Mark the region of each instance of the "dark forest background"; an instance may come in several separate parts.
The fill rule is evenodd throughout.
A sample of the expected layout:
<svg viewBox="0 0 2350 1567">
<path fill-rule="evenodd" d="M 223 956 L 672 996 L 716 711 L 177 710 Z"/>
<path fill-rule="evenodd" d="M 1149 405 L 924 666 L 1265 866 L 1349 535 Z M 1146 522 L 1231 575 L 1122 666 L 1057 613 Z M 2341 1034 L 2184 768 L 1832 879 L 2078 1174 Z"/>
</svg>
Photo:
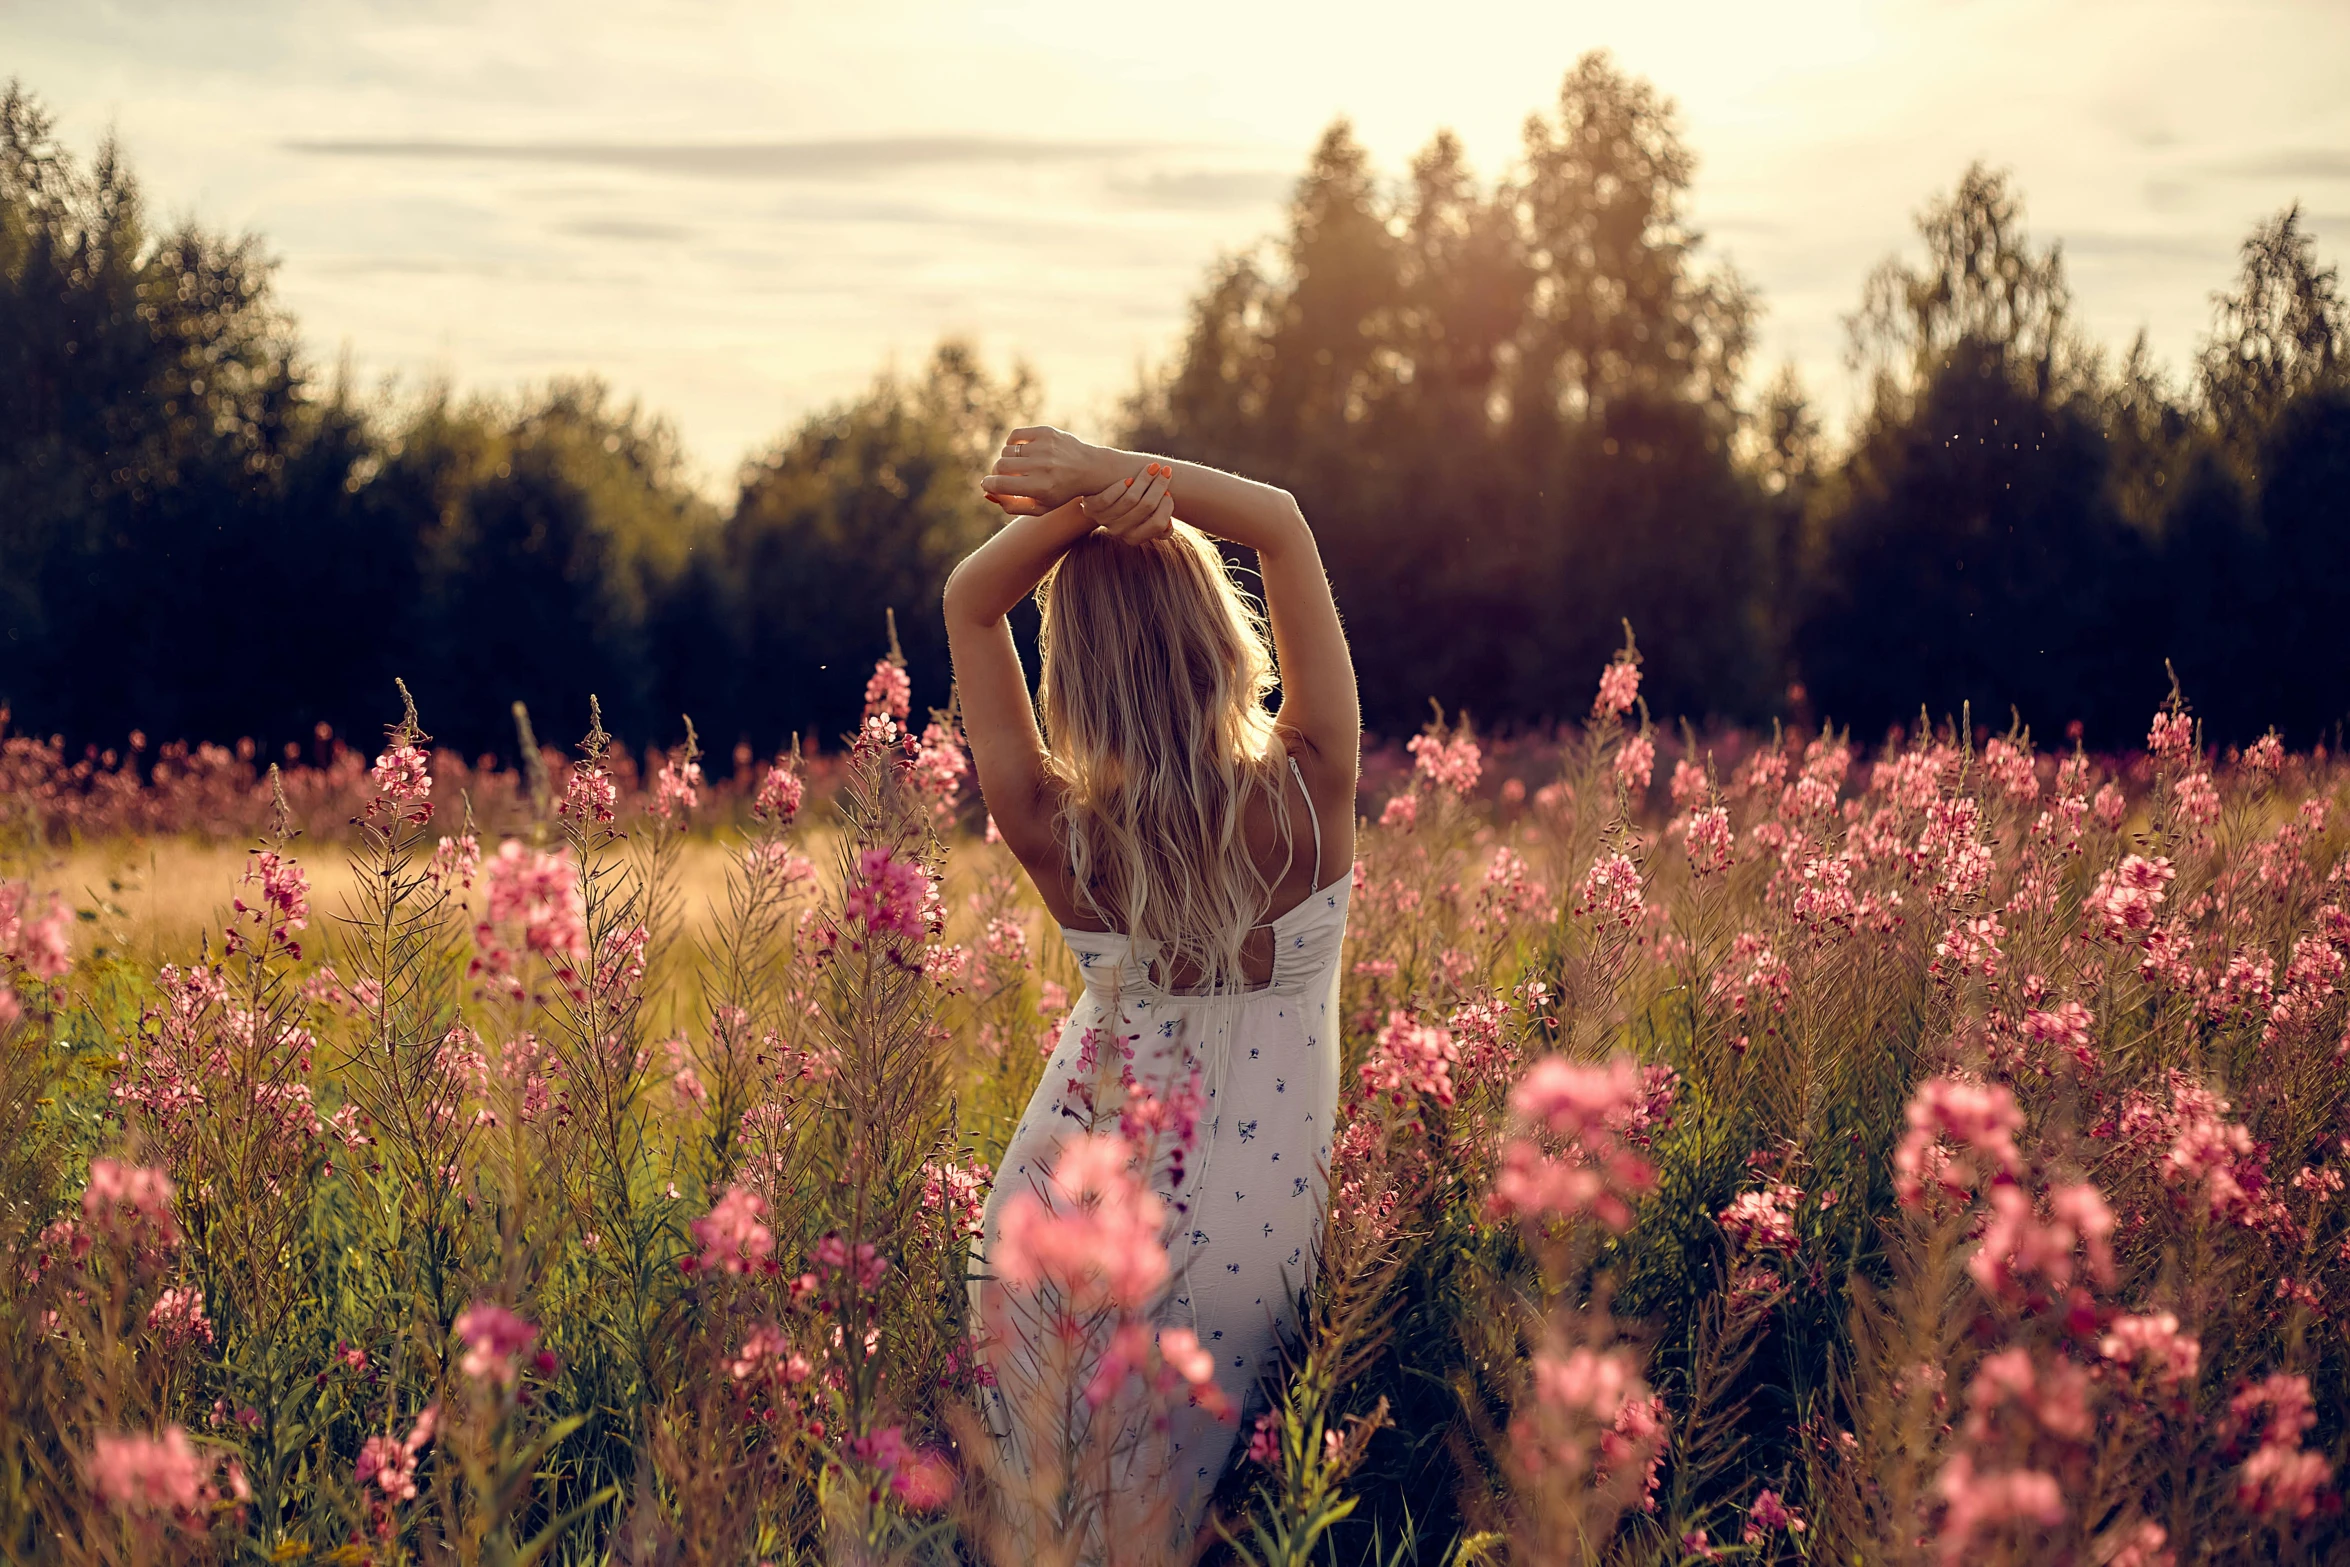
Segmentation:
<svg viewBox="0 0 2350 1567">
<path fill-rule="evenodd" d="M 1831 716 L 1867 738 L 1924 710 L 2007 723 L 2011 706 L 2048 741 L 2077 721 L 2092 745 L 2135 741 L 2175 669 L 2215 741 L 2330 739 L 2350 707 L 2350 331 L 2338 282 L 2288 209 L 2252 232 L 2184 378 L 2076 330 L 2060 244 L 2027 233 L 2020 194 L 2000 171 L 1972 167 L 1919 214 L 1920 253 L 1883 262 L 1849 318 L 1851 359 L 1869 388 L 1854 429 L 1831 442 L 1790 370 L 1763 381 L 1749 360 L 1757 300 L 1690 222 L 1691 157 L 1659 92 L 1594 54 L 1575 65 L 1503 180 L 1484 184 L 1440 133 L 1399 180 L 1381 180 L 1342 121 L 1325 133 L 1297 185 L 1284 231 L 1206 277 L 1179 352 L 1126 401 L 1120 443 L 1235 468 L 1293 489 L 1316 524 L 1357 650 L 1370 724 L 1392 736 L 1418 727 L 1433 696 L 1494 730 L 1578 715 L 1625 617 L 1638 629 L 1656 710 L 1733 723 Z M 562 381 L 518 397 L 367 399 L 306 363 L 257 240 L 155 224 L 116 154 L 71 158 L 33 97 L 12 86 L 0 104 L 0 693 L 15 729 L 106 746 L 135 728 L 160 738 L 307 740 L 319 722 L 364 737 L 391 715 L 402 675 L 445 744 L 510 753 L 515 698 L 557 739 L 584 727 L 589 692 L 623 739 L 670 744 L 688 712 L 716 750 L 847 728 L 893 605 L 919 694 L 942 701 L 947 667 L 935 608 L 946 570 L 994 524 L 974 479 L 1041 397 L 1027 372 L 992 373 L 962 344 L 803 422 L 743 468 L 731 507 L 695 492 L 669 427 L 592 381 Z"/>
</svg>

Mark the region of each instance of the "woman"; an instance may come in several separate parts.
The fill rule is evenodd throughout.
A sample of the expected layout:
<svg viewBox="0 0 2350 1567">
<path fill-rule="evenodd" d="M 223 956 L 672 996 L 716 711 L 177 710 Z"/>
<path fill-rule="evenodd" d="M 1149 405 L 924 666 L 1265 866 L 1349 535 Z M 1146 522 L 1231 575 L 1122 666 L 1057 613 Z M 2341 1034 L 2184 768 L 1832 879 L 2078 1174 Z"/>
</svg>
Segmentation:
<svg viewBox="0 0 2350 1567">
<path fill-rule="evenodd" d="M 944 600 L 962 715 L 987 808 L 1075 953 L 1086 986 L 999 1168 L 972 1293 L 983 1320 L 993 1320 L 983 1259 L 1007 1199 L 1043 1188 L 1065 1141 L 1116 1117 L 1120 1071 L 1162 1101 L 1194 1091 L 1200 1104 L 1191 1146 L 1165 1150 L 1148 1175 L 1167 1209 L 1168 1280 L 1153 1320 L 1194 1331 L 1232 1408 L 1242 1410 L 1278 1357 L 1277 1323 L 1291 1321 L 1319 1242 L 1339 1066 L 1339 960 L 1351 882 L 1361 716 L 1349 651 L 1309 525 L 1288 492 L 1208 468 L 1094 446 L 1055 428 L 1015 429 L 983 489 L 1013 519 L 954 570 Z M 1193 1406 L 1177 1411 L 1154 1461 L 1127 1474 L 1157 1489 L 1178 1541 L 1189 1540 L 1237 1436 L 1238 1424 Z M 1033 704 L 1005 614 L 1034 590 L 1043 610 L 1038 702 Z M 1264 616 L 1237 590 L 1211 536 L 1256 551 Z M 1061 1430 L 1024 1431 L 1017 1401 L 997 1411 L 1017 1456 L 1049 1451 Z M 1020 1345 L 996 1345 L 999 1375 L 1017 1368 Z M 1279 708 L 1268 711 L 1278 658 Z"/>
</svg>

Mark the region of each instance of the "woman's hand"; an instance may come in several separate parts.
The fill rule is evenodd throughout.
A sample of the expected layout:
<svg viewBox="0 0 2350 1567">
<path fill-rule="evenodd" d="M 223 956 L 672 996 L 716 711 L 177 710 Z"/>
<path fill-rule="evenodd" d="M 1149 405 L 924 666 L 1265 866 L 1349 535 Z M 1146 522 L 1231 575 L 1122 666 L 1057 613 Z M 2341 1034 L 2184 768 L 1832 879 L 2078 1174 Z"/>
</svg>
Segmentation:
<svg viewBox="0 0 2350 1567">
<path fill-rule="evenodd" d="M 1121 454 L 1091 444 L 1057 427 L 1022 427 L 1011 431 L 991 472 L 980 481 L 987 498 L 1011 515 L 1039 515 L 1113 484 L 1122 474 Z"/>
<path fill-rule="evenodd" d="M 1174 524 L 1173 467 L 1153 461 L 1140 472 L 1085 498 L 1079 503 L 1086 516 L 1110 536 L 1124 543 L 1138 544 L 1167 535 Z"/>
</svg>

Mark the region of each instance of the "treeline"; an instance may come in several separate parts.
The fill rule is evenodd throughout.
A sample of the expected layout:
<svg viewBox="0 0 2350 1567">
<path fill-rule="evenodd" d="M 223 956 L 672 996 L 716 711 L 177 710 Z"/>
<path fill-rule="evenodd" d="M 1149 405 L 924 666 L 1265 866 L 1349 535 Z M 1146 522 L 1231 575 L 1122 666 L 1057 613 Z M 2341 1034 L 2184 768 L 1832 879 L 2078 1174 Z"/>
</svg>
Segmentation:
<svg viewBox="0 0 2350 1567">
<path fill-rule="evenodd" d="M 1867 735 L 1928 708 L 2126 743 L 2176 670 L 2215 739 L 2331 737 L 2350 690 L 2350 327 L 2337 281 L 2289 210 L 2254 231 L 2193 367 L 2175 382 L 2138 345 L 2111 357 L 2078 331 L 2059 245 L 2035 243 L 2005 177 L 1977 167 L 1919 216 L 1923 257 L 1884 262 L 1848 322 L 1866 404 L 1847 438 L 1830 440 L 1791 370 L 1758 387 L 1749 362 L 1757 301 L 1690 223 L 1691 158 L 1664 98 L 1595 55 L 1578 62 L 1501 180 L 1481 182 L 1447 133 L 1385 183 L 1341 123 L 1315 149 L 1281 235 L 1213 269 L 1176 358 L 1130 397 L 1119 439 L 1287 484 L 1315 519 L 1353 635 L 1371 723 L 1393 734 L 1417 726 L 1431 696 L 1497 727 L 1575 715 L 1628 617 L 1649 659 L 1646 691 L 1658 711 L 1745 722 L 1830 715 Z M 973 484 L 1009 426 L 1036 416 L 1032 379 L 991 375 L 961 346 L 812 418 L 745 467 L 730 509 L 695 494 L 668 428 L 585 381 L 524 397 L 372 404 L 307 372 L 252 241 L 149 226 L 130 175 L 109 152 L 84 169 L 59 149 L 37 104 L 13 89 L 0 105 L 0 692 L 21 727 L 109 744 L 127 732 L 300 741 L 320 721 L 362 735 L 382 720 L 393 674 L 419 692 L 429 726 L 460 749 L 510 751 L 514 698 L 565 739 L 597 693 L 610 729 L 641 744 L 675 741 L 688 711 L 716 750 L 845 727 L 892 606 L 920 691 L 946 689 L 935 603 L 945 572 L 994 522 Z"/>
</svg>

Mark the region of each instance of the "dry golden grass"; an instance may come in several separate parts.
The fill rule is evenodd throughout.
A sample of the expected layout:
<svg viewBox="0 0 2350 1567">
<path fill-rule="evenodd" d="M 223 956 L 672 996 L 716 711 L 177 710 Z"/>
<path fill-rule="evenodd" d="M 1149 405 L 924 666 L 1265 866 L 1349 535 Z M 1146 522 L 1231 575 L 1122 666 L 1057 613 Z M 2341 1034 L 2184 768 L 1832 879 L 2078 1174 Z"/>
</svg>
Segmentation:
<svg viewBox="0 0 2350 1567">
<path fill-rule="evenodd" d="M 80 844 L 68 851 L 52 853 L 31 870 L 36 886 L 57 889 L 75 909 L 97 912 L 96 924 L 83 923 L 76 936 L 77 957 L 102 949 L 146 968 L 195 959 L 208 932 L 217 937 L 248 855 L 243 846 L 174 837 L 117 839 Z M 732 844 L 725 837 L 697 837 L 683 844 L 677 878 L 684 937 L 689 941 L 708 932 L 723 914 Z M 310 880 L 313 940 L 322 935 L 331 947 L 333 918 L 348 907 L 355 878 L 341 844 L 298 844 L 295 849 Z M 824 832 L 808 832 L 801 842 L 828 880 L 832 854 Z"/>
</svg>

